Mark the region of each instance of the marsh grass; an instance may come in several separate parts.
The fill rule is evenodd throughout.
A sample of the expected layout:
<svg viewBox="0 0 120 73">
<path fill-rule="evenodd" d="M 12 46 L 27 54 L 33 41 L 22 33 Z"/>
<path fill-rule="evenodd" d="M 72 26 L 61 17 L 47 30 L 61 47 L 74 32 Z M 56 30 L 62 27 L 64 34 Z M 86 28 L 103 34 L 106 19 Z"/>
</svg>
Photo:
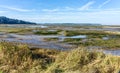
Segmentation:
<svg viewBox="0 0 120 73">
<path fill-rule="evenodd" d="M 0 26 L 0 32 L 13 33 L 25 33 L 30 32 L 34 29 L 32 28 L 20 28 L 8 27 L 3 27 L 1 28 Z"/>
<path fill-rule="evenodd" d="M 98 46 L 103 48 L 104 49 L 110 49 L 114 50 L 115 49 L 119 49 L 120 45 L 119 40 L 120 42 L 120 35 L 118 34 L 110 33 L 102 31 L 87 31 L 89 30 L 83 31 L 82 30 L 80 31 L 75 32 L 77 31 L 65 31 L 66 33 L 65 32 L 66 36 L 84 35 L 88 36 L 84 39 L 65 39 L 63 42 L 76 45 L 78 46 L 82 46 L 81 45 L 86 47 L 93 46 Z M 103 38 L 105 37 L 109 39 L 104 40 Z"/>
<path fill-rule="evenodd" d="M 3 42 L 1 43 L 0 44 L 1 53 L 2 57 L 0 59 L 0 70 L 4 71 L 2 72 L 5 73 L 13 73 L 14 70 L 15 73 L 19 73 L 23 72 L 21 73 L 29 72 L 30 70 L 39 69 L 37 70 L 42 71 L 46 69 L 47 67 L 47 65 L 51 64 L 54 60 L 55 54 L 57 54 L 57 51 L 44 49 L 40 49 L 30 50 L 27 46 L 22 44 L 22 45 L 20 44 L 14 43 L 4 42 Z"/>
<path fill-rule="evenodd" d="M 68 30 L 64 31 L 66 36 L 70 36 L 83 35 L 87 35 L 89 39 L 90 38 L 100 38 L 109 36 L 112 37 L 120 38 L 120 34 L 117 34 L 104 31 L 99 31 L 95 30 L 97 31 L 89 30 L 77 30 L 79 31 L 75 30 Z"/>
<path fill-rule="evenodd" d="M 84 48 L 80 47 L 80 48 L 73 50 L 67 53 L 63 53 L 63 52 L 58 56 L 54 64 L 50 67 L 49 68 L 47 72 L 49 73 L 49 72 L 53 73 L 60 73 L 64 72 L 65 73 L 118 73 L 120 70 L 120 57 L 118 57 L 110 55 L 106 55 L 100 52 L 94 51 L 89 51 Z M 56 70 L 60 70 L 57 72 L 56 71 Z"/>
<path fill-rule="evenodd" d="M 107 40 L 97 39 L 92 39 L 85 41 L 87 42 L 82 42 L 78 43 L 80 42 L 76 43 L 79 45 L 86 46 L 99 46 L 103 48 L 104 49 L 110 49 L 108 50 L 112 49 L 111 50 L 119 49 L 120 45 L 119 40 L 120 42 L 120 39 L 116 38 Z"/>
<path fill-rule="evenodd" d="M 59 41 L 59 38 L 44 38 L 44 41 Z"/>
<path fill-rule="evenodd" d="M 101 52 L 99 52 L 95 50 L 88 50 L 84 47 L 79 47 L 79 48 L 68 51 L 48 50 L 50 49 L 36 49 L 38 48 L 31 49 L 26 46 L 28 45 L 25 45 L 17 43 L 1 42 L 0 45 L 0 50 L 1 48 L 0 55 L 0 69 L 2 73 L 118 73 L 120 70 L 120 57 L 110 55 L 106 55 Z"/>
<path fill-rule="evenodd" d="M 41 35 L 55 35 L 60 34 L 58 33 L 62 30 L 52 31 L 44 30 L 40 30 L 36 32 L 34 32 L 34 34 Z"/>
<path fill-rule="evenodd" d="M 109 33 L 102 31 L 94 31 L 90 30 L 92 31 L 84 30 L 80 30 L 76 32 L 77 31 L 68 30 L 70 31 L 66 30 L 66 36 L 70 36 L 81 35 L 97 35 L 95 36 L 100 35 L 105 35 Z"/>
</svg>

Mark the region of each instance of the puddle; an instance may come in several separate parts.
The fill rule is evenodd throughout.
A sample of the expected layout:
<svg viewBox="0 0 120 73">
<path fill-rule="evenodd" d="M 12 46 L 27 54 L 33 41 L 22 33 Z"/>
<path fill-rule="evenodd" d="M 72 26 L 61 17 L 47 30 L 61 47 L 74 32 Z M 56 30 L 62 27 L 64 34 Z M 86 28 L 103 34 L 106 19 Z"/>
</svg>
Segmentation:
<svg viewBox="0 0 120 73">
<path fill-rule="evenodd" d="M 42 36 L 36 35 L 24 35 L 12 34 L 6 34 L 4 35 L 0 35 L 3 36 L 7 36 L 9 38 L 13 38 L 26 39 L 37 39 L 38 40 L 42 38 L 55 38 L 60 36 L 54 35 L 44 36 L 40 35 Z"/>
<path fill-rule="evenodd" d="M 83 39 L 88 37 L 85 35 L 79 35 L 77 36 L 73 36 L 69 38 L 82 38 Z"/>
<path fill-rule="evenodd" d="M 98 52 L 103 52 L 105 54 L 109 54 L 117 56 L 120 56 L 120 50 L 103 50 L 102 47 L 98 46 L 91 46 L 87 47 L 87 48 L 92 51 L 93 50 L 100 51 Z"/>
<path fill-rule="evenodd" d="M 120 50 L 104 50 L 103 52 L 106 54 L 111 54 L 116 56 L 120 56 Z"/>
<path fill-rule="evenodd" d="M 104 37 L 101 39 L 105 40 L 109 40 L 111 38 L 107 37 Z"/>
<path fill-rule="evenodd" d="M 26 39 L 37 39 L 37 40 L 45 38 L 58 38 L 60 42 L 61 41 L 65 41 L 63 40 L 67 38 L 75 39 L 79 38 L 84 39 L 88 37 L 85 35 L 71 36 L 67 37 L 69 36 L 65 36 L 55 35 L 44 35 L 46 36 L 42 35 L 25 35 L 11 34 L 3 34 L 5 35 L 1 34 L 0 37 L 2 37 L 6 36 L 6 38 L 13 38 Z"/>
<path fill-rule="evenodd" d="M 79 35 L 77 36 L 71 36 L 67 37 L 65 36 L 61 36 L 57 37 L 59 38 L 59 41 L 63 41 L 68 38 L 74 39 L 78 39 L 79 38 L 84 39 L 88 37 L 85 35 Z"/>
<path fill-rule="evenodd" d="M 46 42 L 35 39 L 19 39 L 15 38 L 17 39 L 13 38 L 6 38 L 4 39 L 0 39 L 2 42 L 2 40 L 12 42 L 16 42 L 28 44 L 30 45 L 30 47 L 42 48 L 51 49 L 65 50 L 73 49 L 74 48 L 73 45 L 65 44 L 58 43 Z"/>
<path fill-rule="evenodd" d="M 31 25 L 28 27 L 33 28 L 48 28 L 48 26 L 40 25 Z"/>
</svg>

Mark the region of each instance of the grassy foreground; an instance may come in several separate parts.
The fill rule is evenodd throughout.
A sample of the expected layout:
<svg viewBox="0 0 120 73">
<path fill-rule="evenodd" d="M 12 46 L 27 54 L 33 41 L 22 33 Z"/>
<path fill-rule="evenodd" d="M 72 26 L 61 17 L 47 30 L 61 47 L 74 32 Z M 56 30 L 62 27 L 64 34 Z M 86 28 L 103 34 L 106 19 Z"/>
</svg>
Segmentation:
<svg viewBox="0 0 120 73">
<path fill-rule="evenodd" d="M 26 46 L 28 45 L 24 45 L 16 43 L 1 42 L 0 45 L 0 67 L 1 73 L 119 73 L 120 71 L 120 57 L 110 55 L 106 55 L 100 52 L 94 51 L 89 51 L 83 47 L 79 47 L 79 48 L 68 51 L 49 50 L 47 49 L 31 49 Z"/>
</svg>

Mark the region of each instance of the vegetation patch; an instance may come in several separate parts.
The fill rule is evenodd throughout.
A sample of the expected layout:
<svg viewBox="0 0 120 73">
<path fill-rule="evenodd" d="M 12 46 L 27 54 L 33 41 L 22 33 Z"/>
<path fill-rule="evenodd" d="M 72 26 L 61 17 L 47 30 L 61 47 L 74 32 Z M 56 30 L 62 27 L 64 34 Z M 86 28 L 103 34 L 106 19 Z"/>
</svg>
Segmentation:
<svg viewBox="0 0 120 73">
<path fill-rule="evenodd" d="M 48 50 L 50 49 L 39 49 L 35 48 L 31 49 L 26 46 L 28 45 L 22 45 L 24 44 L 17 43 L 1 42 L 0 45 L 0 50 L 1 48 L 0 55 L 0 69 L 2 73 L 119 73 L 120 69 L 120 57 L 110 55 L 106 55 L 101 52 L 95 51 L 96 50 L 92 51 L 88 50 L 87 49 L 83 47 L 79 47 L 79 48 L 68 51 Z"/>
<path fill-rule="evenodd" d="M 59 38 L 44 38 L 45 41 L 59 41 Z"/>
<path fill-rule="evenodd" d="M 120 58 L 120 57 L 113 56 L 109 55 L 106 55 L 100 52 L 94 51 L 89 51 L 84 48 L 80 47 L 78 49 L 70 50 L 72 51 L 65 53 L 67 52 L 61 52 L 60 56 L 59 54 L 58 57 L 57 56 L 56 60 L 50 68 L 49 66 L 47 73 L 118 73 L 120 70 L 120 65 L 119 67 L 120 61 L 119 62 Z M 57 70 L 58 72 L 55 71 Z"/>
<path fill-rule="evenodd" d="M 1 53 L 0 56 L 1 54 L 0 63 L 0 70 L 4 72 L 2 73 L 24 73 L 29 72 L 27 73 L 31 72 L 32 73 L 41 72 L 47 69 L 47 65 L 48 66 L 52 63 L 54 62 L 55 58 L 56 55 L 60 53 L 54 50 L 42 49 L 29 50 L 31 49 L 27 47 L 27 45 L 18 44 L 16 43 L 3 42 L 1 43 L 0 44 Z"/>
<path fill-rule="evenodd" d="M 55 35 L 59 34 L 60 31 L 59 30 L 57 31 L 52 31 L 44 30 L 40 30 L 36 32 L 34 32 L 34 34 L 41 35 Z"/>
</svg>

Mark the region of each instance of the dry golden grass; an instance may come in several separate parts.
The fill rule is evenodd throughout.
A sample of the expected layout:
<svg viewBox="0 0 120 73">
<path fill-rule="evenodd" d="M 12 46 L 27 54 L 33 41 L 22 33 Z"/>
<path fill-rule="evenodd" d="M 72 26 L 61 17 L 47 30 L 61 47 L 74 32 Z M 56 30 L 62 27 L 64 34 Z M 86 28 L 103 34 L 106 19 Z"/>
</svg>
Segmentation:
<svg viewBox="0 0 120 73">
<path fill-rule="evenodd" d="M 119 73 L 120 69 L 120 57 L 110 55 L 106 55 L 101 52 L 98 52 L 94 50 L 92 51 L 90 51 L 83 47 L 80 47 L 76 49 L 74 49 L 70 51 L 60 51 L 56 50 L 42 49 L 31 49 L 27 47 L 27 45 L 18 44 L 16 43 L 11 43 L 3 42 L 1 43 L 0 44 L 0 55 L 2 55 L 0 59 L 0 67 L 1 73 Z"/>
</svg>

